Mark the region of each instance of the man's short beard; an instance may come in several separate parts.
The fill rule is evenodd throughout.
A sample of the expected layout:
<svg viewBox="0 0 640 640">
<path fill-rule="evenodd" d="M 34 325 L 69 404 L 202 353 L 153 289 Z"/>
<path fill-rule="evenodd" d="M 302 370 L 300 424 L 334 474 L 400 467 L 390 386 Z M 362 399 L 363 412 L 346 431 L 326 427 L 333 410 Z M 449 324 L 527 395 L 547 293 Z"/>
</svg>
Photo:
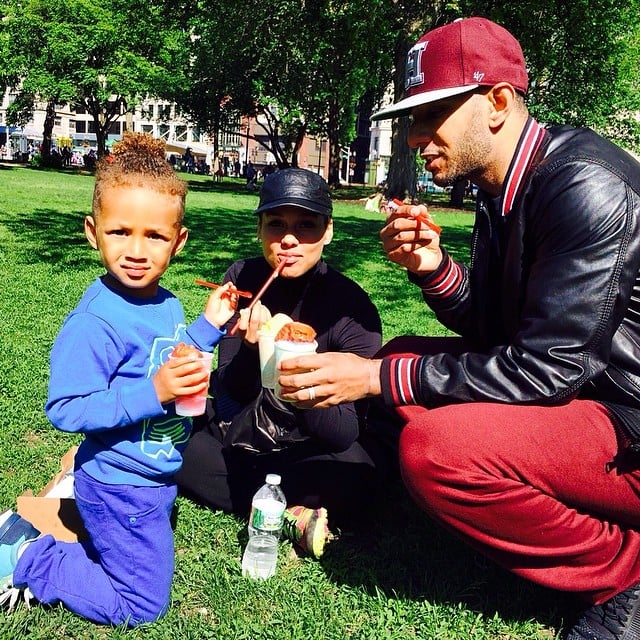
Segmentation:
<svg viewBox="0 0 640 640">
<path fill-rule="evenodd" d="M 441 187 L 453 186 L 455 182 L 461 179 L 471 179 L 484 171 L 491 149 L 491 140 L 488 133 L 481 125 L 482 119 L 478 106 L 470 118 L 470 126 L 456 143 L 455 156 L 449 158 L 449 162 L 445 173 L 440 175 L 438 179 L 434 175 L 433 180 L 435 184 Z"/>
</svg>

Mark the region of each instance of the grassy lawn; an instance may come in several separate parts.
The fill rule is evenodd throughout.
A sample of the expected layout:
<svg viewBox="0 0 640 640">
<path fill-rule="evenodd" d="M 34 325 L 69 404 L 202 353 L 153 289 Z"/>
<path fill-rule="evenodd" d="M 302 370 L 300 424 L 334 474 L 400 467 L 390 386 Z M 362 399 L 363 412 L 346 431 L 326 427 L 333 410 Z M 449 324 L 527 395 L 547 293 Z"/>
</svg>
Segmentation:
<svg viewBox="0 0 640 640">
<path fill-rule="evenodd" d="M 58 607 L 21 607 L 10 616 L 0 610 L 0 639 L 133 639 L 230 640 L 457 639 L 498 640 L 559 638 L 564 618 L 573 613 L 573 599 L 528 584 L 483 559 L 422 515 L 398 486 L 391 486 L 380 505 L 378 525 L 365 537 L 344 536 L 330 544 L 321 562 L 298 558 L 287 541 L 281 543 L 278 576 L 262 584 L 241 577 L 240 557 L 246 538 L 246 521 L 224 514 L 201 509 L 180 497 L 176 531 L 176 569 L 170 613 L 161 621 L 132 631 L 96 626 Z M 79 437 L 59 432 L 49 425 L 43 410 L 47 388 L 49 351 L 65 315 L 73 308 L 89 283 L 103 270 L 84 237 L 81 223 L 90 206 L 93 179 L 90 175 L 0 167 L 0 338 L 4 354 L 0 385 L 0 508 L 15 507 L 16 496 L 29 489 L 37 493 L 58 469 L 59 458 Z M 245 192 L 240 180 L 214 185 L 210 178 L 192 177 L 185 221 L 192 233 L 184 251 L 174 262 L 162 282 L 182 299 L 189 322 L 200 312 L 208 292 L 192 282 L 197 277 L 219 282 L 227 266 L 237 258 L 259 254 L 252 211 L 259 196 Z M 361 283 L 381 310 L 386 340 L 398 334 L 442 334 L 446 332 L 425 308 L 416 289 L 408 284 L 403 270 L 384 259 L 377 236 L 383 216 L 366 212 L 359 198 L 371 191 L 341 191 L 335 206 L 335 237 L 324 253 L 329 263 Z M 454 256 L 466 258 L 471 212 L 453 212 L 434 207 L 434 216 L 443 229 L 443 241 Z"/>
</svg>

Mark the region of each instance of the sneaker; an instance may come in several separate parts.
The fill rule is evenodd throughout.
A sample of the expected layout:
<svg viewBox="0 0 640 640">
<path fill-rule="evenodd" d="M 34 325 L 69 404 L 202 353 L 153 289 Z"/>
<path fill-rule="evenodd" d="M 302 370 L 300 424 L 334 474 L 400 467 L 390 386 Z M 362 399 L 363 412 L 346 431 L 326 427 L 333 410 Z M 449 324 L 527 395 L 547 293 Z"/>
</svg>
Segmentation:
<svg viewBox="0 0 640 640">
<path fill-rule="evenodd" d="M 324 548 L 330 536 L 328 525 L 327 509 L 323 508 L 313 509 L 300 506 L 294 506 L 285 510 L 283 530 L 284 536 L 296 544 L 309 555 L 315 558 L 320 558 L 324 552 Z"/>
<path fill-rule="evenodd" d="M 41 534 L 29 522 L 8 509 L 0 515 L 0 594 L 9 590 L 13 585 L 13 572 L 25 545 L 36 539 Z"/>
<path fill-rule="evenodd" d="M 640 640 L 640 582 L 601 604 L 592 606 L 584 612 L 567 636 L 567 640 Z"/>
</svg>

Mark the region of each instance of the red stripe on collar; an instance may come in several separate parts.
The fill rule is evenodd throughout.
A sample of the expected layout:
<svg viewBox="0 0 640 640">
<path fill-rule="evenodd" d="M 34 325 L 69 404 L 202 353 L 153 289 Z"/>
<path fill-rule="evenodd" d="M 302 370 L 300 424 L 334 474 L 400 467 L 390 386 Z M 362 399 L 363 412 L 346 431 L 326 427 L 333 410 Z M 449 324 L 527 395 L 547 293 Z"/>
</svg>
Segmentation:
<svg viewBox="0 0 640 640">
<path fill-rule="evenodd" d="M 512 209 L 514 201 L 528 171 L 529 166 L 533 157 L 541 144 L 545 134 L 545 129 L 538 124 L 533 118 L 529 117 L 528 121 L 519 141 L 518 146 L 507 177 L 503 194 L 501 208 L 501 216 L 506 217 Z"/>
</svg>

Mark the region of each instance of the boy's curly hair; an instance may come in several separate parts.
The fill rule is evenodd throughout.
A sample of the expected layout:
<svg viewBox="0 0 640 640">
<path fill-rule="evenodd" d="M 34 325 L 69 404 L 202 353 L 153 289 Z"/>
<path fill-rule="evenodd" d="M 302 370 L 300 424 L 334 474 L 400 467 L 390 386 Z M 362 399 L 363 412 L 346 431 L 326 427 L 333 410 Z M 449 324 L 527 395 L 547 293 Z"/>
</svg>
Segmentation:
<svg viewBox="0 0 640 640">
<path fill-rule="evenodd" d="M 183 213 L 187 190 L 187 183 L 176 175 L 175 171 L 166 159 L 164 142 L 144 133 L 125 132 L 121 141 L 114 144 L 112 154 L 103 157 L 97 162 L 93 200 L 93 216 L 99 215 L 101 208 L 101 198 L 106 190 L 121 187 L 137 187 L 148 188 L 160 193 L 175 196 L 181 199 Z M 182 225 L 182 218 L 178 222 Z"/>
</svg>

